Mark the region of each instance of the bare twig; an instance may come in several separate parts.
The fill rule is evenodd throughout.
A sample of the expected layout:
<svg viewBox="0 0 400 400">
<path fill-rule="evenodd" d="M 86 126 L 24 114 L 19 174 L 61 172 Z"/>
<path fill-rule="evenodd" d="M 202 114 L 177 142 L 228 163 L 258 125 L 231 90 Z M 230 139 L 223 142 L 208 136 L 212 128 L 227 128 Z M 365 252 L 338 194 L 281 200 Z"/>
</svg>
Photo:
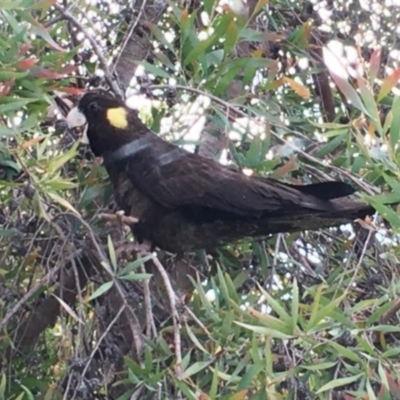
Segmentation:
<svg viewBox="0 0 400 400">
<path fill-rule="evenodd" d="M 181 343 L 179 316 L 177 309 L 177 297 L 172 287 L 168 274 L 161 263 L 155 256 L 152 261 L 162 277 L 169 300 L 171 309 L 174 329 L 175 354 L 176 358 L 176 371 L 178 377 L 182 377 L 183 373 L 181 369 L 182 360 Z"/>
<path fill-rule="evenodd" d="M 122 212 L 118 212 L 114 214 L 106 213 L 101 213 L 97 215 L 98 219 L 107 221 L 113 223 L 111 224 L 120 225 L 125 225 L 129 226 L 135 224 L 139 222 L 139 219 L 136 218 L 131 216 L 125 216 Z"/>
<path fill-rule="evenodd" d="M 85 366 L 82 373 L 81 378 L 83 379 L 89 367 L 91 362 L 93 359 L 95 354 L 99 348 L 102 342 L 110 331 L 111 329 L 121 316 L 127 305 L 123 303 L 123 305 L 120 309 L 117 314 L 102 334 L 98 341 L 97 342 L 90 355 L 88 361 Z"/>
<path fill-rule="evenodd" d="M 126 298 L 126 294 L 117 279 L 115 279 L 115 276 L 111 275 L 112 280 L 113 279 L 115 287 L 125 308 L 128 312 L 126 314 L 131 328 L 132 334 L 136 349 L 136 352 L 139 362 L 142 363 L 141 358 L 141 353 L 144 345 L 142 337 L 141 327 L 138 319 L 136 315 L 127 302 Z M 92 229 L 84 219 L 79 215 L 70 213 L 70 215 L 78 219 L 86 229 L 89 235 L 91 241 L 98 255 L 100 261 L 109 264 L 108 259 L 105 255 L 98 242 L 94 234 Z"/>
<path fill-rule="evenodd" d="M 127 44 L 129 41 L 141 18 L 145 8 L 147 2 L 143 0 L 141 7 L 137 16 L 135 20 L 131 25 L 126 35 L 125 34 L 125 39 L 123 43 L 115 61 L 113 64 L 117 66 L 121 56 L 123 55 Z"/>
<path fill-rule="evenodd" d="M 187 313 L 197 324 L 204 332 L 207 335 L 210 340 L 214 341 L 211 334 L 204 324 L 200 321 L 190 308 L 186 306 L 184 306 L 185 313 Z"/>
<path fill-rule="evenodd" d="M 385 324 L 389 322 L 391 318 L 395 316 L 395 315 L 400 309 L 400 299 L 397 299 L 395 302 L 387 312 L 381 317 L 380 322 L 381 324 Z"/>
<path fill-rule="evenodd" d="M 123 93 L 121 89 L 112 75 L 109 68 L 106 60 L 104 57 L 102 50 L 98 44 L 89 33 L 86 29 L 70 12 L 66 10 L 58 4 L 54 4 L 54 6 L 63 16 L 80 30 L 88 40 L 90 43 L 99 60 L 101 66 L 104 72 L 104 76 L 108 84 L 116 96 L 123 99 Z"/>
<path fill-rule="evenodd" d="M 151 294 L 149 284 L 149 280 L 147 279 L 142 280 L 144 296 L 144 301 L 146 320 L 146 335 L 147 337 L 151 337 L 152 332 L 154 337 L 157 337 L 157 329 L 154 320 L 154 316 L 152 311 L 151 298 Z M 146 271 L 144 266 L 143 263 L 140 267 L 141 273 L 146 273 Z"/>
<path fill-rule="evenodd" d="M 11 309 L 5 316 L 0 323 L 0 333 L 5 328 L 11 319 L 25 303 L 27 303 L 29 299 L 45 285 L 52 281 L 54 277 L 58 272 L 62 266 L 58 266 L 52 270 L 37 283 L 26 293 L 17 301 Z"/>
</svg>

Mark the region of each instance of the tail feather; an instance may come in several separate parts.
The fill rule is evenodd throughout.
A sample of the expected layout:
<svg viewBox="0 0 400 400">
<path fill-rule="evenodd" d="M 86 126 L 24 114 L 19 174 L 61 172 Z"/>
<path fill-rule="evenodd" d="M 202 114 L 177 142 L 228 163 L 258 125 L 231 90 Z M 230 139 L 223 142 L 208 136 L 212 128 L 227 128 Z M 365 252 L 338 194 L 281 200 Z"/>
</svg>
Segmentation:
<svg viewBox="0 0 400 400">
<path fill-rule="evenodd" d="M 314 196 L 319 199 L 324 200 L 330 200 L 351 195 L 356 191 L 352 185 L 343 182 L 335 181 L 328 181 L 330 182 L 325 182 L 307 185 L 288 185 L 291 187 L 305 194 Z"/>
</svg>

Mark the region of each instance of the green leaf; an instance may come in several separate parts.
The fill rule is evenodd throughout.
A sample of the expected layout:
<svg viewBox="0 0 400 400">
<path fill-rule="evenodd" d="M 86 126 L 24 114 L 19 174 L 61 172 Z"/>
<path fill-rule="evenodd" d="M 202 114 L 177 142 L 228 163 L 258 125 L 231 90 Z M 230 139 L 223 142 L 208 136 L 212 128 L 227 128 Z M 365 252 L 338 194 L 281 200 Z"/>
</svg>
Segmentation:
<svg viewBox="0 0 400 400">
<path fill-rule="evenodd" d="M 174 375 L 172 377 L 173 381 L 178 388 L 182 393 L 188 400 L 198 400 L 198 398 L 197 394 L 193 393 L 187 384 L 179 378 Z"/>
<path fill-rule="evenodd" d="M 339 134 L 325 144 L 325 145 L 315 152 L 315 156 L 319 158 L 323 158 L 328 155 L 333 153 L 335 149 L 342 145 L 344 141 L 347 137 L 349 131 L 347 129 L 345 134 Z"/>
<path fill-rule="evenodd" d="M 245 374 L 238 384 L 238 390 L 246 389 L 249 388 L 253 387 L 253 381 L 256 376 L 260 373 L 262 369 L 262 365 L 260 364 L 258 365 L 252 365 L 248 366 L 248 368 Z"/>
<path fill-rule="evenodd" d="M 217 39 L 215 34 L 211 35 L 206 39 L 193 46 L 193 48 L 189 53 L 184 60 L 183 65 L 185 68 L 195 60 L 197 60 L 200 56 L 206 54 L 207 50 L 211 48 L 216 41 Z"/>
<path fill-rule="evenodd" d="M 79 145 L 79 142 L 76 142 L 69 150 L 63 153 L 58 156 L 52 158 L 52 159 L 48 164 L 46 169 L 51 173 L 54 173 L 58 171 L 68 162 L 72 159 L 76 157 L 77 153 L 77 149 Z"/>
<path fill-rule="evenodd" d="M 335 342 L 330 341 L 329 343 L 331 347 L 335 350 L 336 354 L 336 355 L 341 356 L 350 360 L 354 362 L 362 364 L 362 360 L 356 353 L 353 349 L 349 348 L 347 348 Z"/>
<path fill-rule="evenodd" d="M 89 298 L 88 301 L 90 301 L 102 295 L 108 291 L 109 290 L 110 290 L 114 283 L 112 282 L 114 281 L 109 281 L 104 283 L 98 288 L 97 288 Z"/>
<path fill-rule="evenodd" d="M 400 326 L 382 325 L 378 325 L 376 326 L 375 326 L 368 328 L 372 331 L 382 332 L 387 333 L 400 332 Z"/>
<path fill-rule="evenodd" d="M 20 2 L 17 0 L 1 0 L 0 3 L 0 10 L 12 10 L 16 9 L 20 7 Z"/>
<path fill-rule="evenodd" d="M 275 317 L 268 314 L 262 313 L 259 312 L 251 308 L 249 310 L 250 315 L 254 318 L 255 318 L 266 326 L 273 329 L 280 331 L 286 334 L 291 334 L 292 332 L 292 324 L 290 323 L 285 322 Z"/>
<path fill-rule="evenodd" d="M 110 234 L 107 237 L 107 243 L 108 251 L 110 259 L 111 265 L 113 267 L 114 271 L 117 269 L 117 260 L 114 245 Z"/>
<path fill-rule="evenodd" d="M 28 12 L 20 10 L 18 10 L 17 13 L 22 19 L 30 23 L 32 27 L 32 32 L 39 36 L 51 47 L 56 50 L 60 52 L 64 52 L 68 51 L 56 43 L 54 39 L 50 35 L 48 30 Z"/>
<path fill-rule="evenodd" d="M 73 213 L 77 215 L 80 215 L 78 211 L 74 208 L 70 202 L 56 193 L 54 192 L 45 191 L 45 195 L 46 194 L 54 201 L 60 205 Z"/>
<path fill-rule="evenodd" d="M 119 278 L 124 280 L 137 281 L 149 279 L 154 275 L 147 273 L 129 273 L 125 275 L 120 275 Z"/>
<path fill-rule="evenodd" d="M 218 288 L 221 294 L 225 300 L 227 306 L 227 310 L 230 310 L 230 298 L 227 286 L 225 280 L 224 275 L 221 270 L 222 269 L 218 266 L 217 272 L 218 274 L 218 281 L 219 283 Z"/>
<path fill-rule="evenodd" d="M 24 107 L 30 103 L 37 101 L 37 99 L 26 99 L 16 98 L 14 101 L 14 99 L 6 104 L 0 104 L 0 113 L 7 114 L 11 112 L 19 111 L 24 108 Z"/>
<path fill-rule="evenodd" d="M 154 254 L 150 254 L 143 257 L 141 257 L 132 262 L 128 263 L 118 274 L 118 276 L 122 277 L 121 276 L 130 272 L 136 269 L 140 266 L 144 264 L 148 261 L 154 258 Z"/>
<path fill-rule="evenodd" d="M 205 354 L 210 355 L 209 351 L 206 350 L 203 346 L 200 341 L 194 334 L 189 325 L 190 324 L 185 323 L 185 327 L 189 337 L 198 349 Z"/>
<path fill-rule="evenodd" d="M 5 395 L 6 385 L 6 375 L 3 373 L 1 377 L 0 388 L 0 398 L 2 399 L 6 398 L 3 396 Z"/>
<path fill-rule="evenodd" d="M 52 190 L 68 190 L 76 188 L 78 186 L 77 183 L 72 182 L 67 180 L 64 180 L 60 178 L 56 178 L 45 182 L 45 186 Z"/>
<path fill-rule="evenodd" d="M 380 120 L 378 108 L 373 95 L 370 89 L 366 84 L 363 78 L 358 75 L 357 78 L 357 82 L 359 87 L 361 98 L 367 110 L 374 127 L 380 136 L 382 136 L 382 128 Z"/>
<path fill-rule="evenodd" d="M 15 229 L 0 229 L 0 237 L 13 237 L 18 235 L 18 231 Z"/>
<path fill-rule="evenodd" d="M 32 200 L 33 208 L 36 214 L 37 215 L 42 218 L 48 221 L 49 221 L 49 218 L 45 210 L 44 206 L 40 197 L 37 191 L 36 191 Z"/>
<path fill-rule="evenodd" d="M 286 324 L 291 325 L 292 325 L 292 318 L 273 296 L 272 296 L 260 285 L 257 283 L 258 287 L 261 292 L 265 296 L 269 306 L 275 311 Z"/>
<path fill-rule="evenodd" d="M 316 392 L 318 394 L 339 387 L 347 385 L 358 380 L 365 375 L 362 373 L 357 375 L 344 378 L 335 379 L 324 385 Z"/>
<path fill-rule="evenodd" d="M 365 194 L 364 198 L 368 201 L 368 203 L 372 205 L 379 214 L 393 225 L 394 228 L 399 229 L 400 229 L 400 219 L 398 215 L 390 208 L 381 203 L 371 196 L 366 196 Z"/>
<path fill-rule="evenodd" d="M 316 327 L 316 325 L 320 323 L 320 321 L 331 316 L 331 312 L 342 302 L 343 298 L 343 296 L 340 297 L 336 299 L 335 299 L 319 310 L 313 315 L 312 319 L 310 319 L 308 327 Z"/>
<path fill-rule="evenodd" d="M 228 22 L 227 26 L 223 26 L 224 33 L 223 33 L 225 40 L 223 44 L 224 46 L 224 52 L 227 57 L 228 57 L 237 44 L 239 36 L 239 30 L 237 25 L 238 21 L 238 20 L 233 19 L 231 15 L 227 13 L 224 17 L 228 16 L 231 18 Z M 215 30 L 218 31 L 218 28 Z"/>
<path fill-rule="evenodd" d="M 184 371 L 185 375 L 186 379 L 187 378 L 195 374 L 196 374 L 209 366 L 213 361 L 214 360 L 211 360 L 207 361 L 202 361 L 196 362 L 189 367 L 189 368 Z"/>
<path fill-rule="evenodd" d="M 157 77 L 160 77 L 168 79 L 170 78 L 170 75 L 161 68 L 155 65 L 149 63 L 145 61 L 141 61 L 143 62 L 139 62 L 138 64 L 142 65 L 148 73 L 152 74 Z"/>
<path fill-rule="evenodd" d="M 28 70 L 26 71 L 5 70 L 3 70 L 5 69 L 1 70 L 0 71 L 0 81 L 5 81 L 3 82 L 18 80 L 28 76 L 29 72 Z"/>
<path fill-rule="evenodd" d="M 35 398 L 32 393 L 29 389 L 29 388 L 24 385 L 20 384 L 20 385 L 24 391 L 27 396 L 27 399 L 30 400 L 35 400 Z M 22 395 L 21 398 L 22 400 Z"/>
<path fill-rule="evenodd" d="M 13 130 L 0 123 L 0 137 L 12 136 L 16 135 L 16 132 Z"/>
<path fill-rule="evenodd" d="M 301 367 L 305 369 L 307 370 L 316 371 L 330 369 L 334 367 L 338 364 L 337 360 L 336 362 L 324 362 L 318 363 L 314 365 L 305 365 Z"/>
<path fill-rule="evenodd" d="M 216 6 L 217 5 L 217 1 L 215 0 L 203 0 L 203 6 L 206 13 L 211 17 L 213 13 L 214 9 Z"/>
<path fill-rule="evenodd" d="M 319 285 L 317 289 L 315 294 L 313 294 L 314 298 L 314 303 L 313 301 L 311 316 L 310 316 L 308 325 L 306 330 L 309 331 L 315 327 L 316 323 L 315 323 L 318 312 L 322 291 L 324 287 L 323 285 Z"/>
<path fill-rule="evenodd" d="M 393 103 L 390 113 L 388 113 L 387 118 L 389 118 L 389 114 L 392 118 L 392 121 L 390 125 L 390 139 L 391 149 L 395 149 L 399 141 L 400 131 L 400 96 L 399 96 L 397 97 L 396 97 Z"/>
<path fill-rule="evenodd" d="M 262 326 L 257 326 L 243 323 L 236 321 L 234 323 L 253 332 L 264 335 L 269 335 L 273 338 L 284 339 L 290 339 L 294 337 L 293 335 L 289 335 L 279 331 Z"/>
<path fill-rule="evenodd" d="M 389 358 L 394 357 L 398 358 L 400 354 L 400 347 L 394 347 L 396 348 L 392 348 L 386 351 L 382 354 L 382 359 L 386 359 Z"/>
<path fill-rule="evenodd" d="M 385 295 L 384 297 L 379 298 L 380 302 L 380 303 L 374 311 L 369 317 L 366 322 L 366 326 L 369 326 L 376 323 L 397 301 L 397 300 L 390 301 L 389 302 Z"/>
<path fill-rule="evenodd" d="M 253 139 L 250 144 L 250 147 L 246 155 L 245 163 L 248 168 L 254 168 L 258 166 L 261 162 L 265 153 L 263 156 L 262 151 L 262 140 L 260 136 L 261 135 L 256 135 Z"/>
<path fill-rule="evenodd" d="M 299 290 L 296 277 L 293 281 L 292 298 L 291 309 L 292 325 L 293 333 L 297 327 L 298 318 L 299 314 L 298 315 L 299 309 Z"/>
</svg>

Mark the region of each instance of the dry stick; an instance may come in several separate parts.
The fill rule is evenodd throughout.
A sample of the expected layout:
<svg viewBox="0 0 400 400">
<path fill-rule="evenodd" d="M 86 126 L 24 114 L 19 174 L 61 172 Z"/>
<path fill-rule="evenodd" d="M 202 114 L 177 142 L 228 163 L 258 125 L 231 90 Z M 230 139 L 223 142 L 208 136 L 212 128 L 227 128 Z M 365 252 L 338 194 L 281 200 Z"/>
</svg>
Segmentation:
<svg viewBox="0 0 400 400">
<path fill-rule="evenodd" d="M 152 311 L 151 302 L 151 293 L 149 287 L 149 280 L 145 279 L 143 282 L 144 303 L 145 307 L 146 323 L 146 336 L 151 337 L 151 333 L 155 338 L 157 335 L 157 331 Z M 101 213 L 96 217 L 99 219 L 108 221 L 120 225 L 124 225 L 128 226 L 140 222 L 137 218 L 130 216 L 125 216 L 122 212 L 118 212 L 115 214 Z M 140 267 L 141 273 L 146 273 L 143 263 Z"/>
<path fill-rule="evenodd" d="M 100 346 L 100 345 L 110 331 L 111 329 L 118 320 L 122 313 L 125 309 L 127 305 L 123 304 L 122 306 L 115 317 L 110 323 L 97 342 L 89 357 L 89 359 L 84 368 L 81 377 L 83 379 L 88 369 L 90 364 L 93 359 L 95 354 Z"/>
<path fill-rule="evenodd" d="M 395 315 L 400 309 L 400 299 L 397 299 L 393 305 L 392 306 L 380 319 L 380 324 L 386 324 L 391 318 L 395 316 Z M 375 333 L 378 334 L 378 332 Z"/>
<path fill-rule="evenodd" d="M 179 317 L 177 309 L 177 297 L 172 287 L 168 274 L 161 263 L 155 256 L 152 260 L 155 266 L 159 272 L 164 282 L 165 287 L 169 298 L 172 315 L 173 320 L 175 349 L 177 374 L 179 378 L 183 376 L 181 369 L 182 365 L 181 340 L 179 322 Z"/>
<path fill-rule="evenodd" d="M 343 294 L 344 299 L 347 295 L 350 289 L 353 285 L 355 281 L 357 276 L 363 260 L 371 239 L 374 232 L 373 231 L 369 231 L 364 245 L 358 262 L 354 270 L 353 276 L 352 277 Z M 337 286 L 340 287 L 340 285 Z"/>
<path fill-rule="evenodd" d="M 99 60 L 100 64 L 103 69 L 105 78 L 107 82 L 113 91 L 118 97 L 123 98 L 123 93 L 113 77 L 108 67 L 107 62 L 103 55 L 102 50 L 86 29 L 70 12 L 66 10 L 58 4 L 54 4 L 54 6 L 61 14 L 81 31 L 90 43 Z"/>
<path fill-rule="evenodd" d="M 117 280 L 112 276 L 113 281 L 119 295 L 123 303 L 125 308 L 129 311 L 127 318 L 130 323 L 131 328 L 133 337 L 135 343 L 137 356 L 139 361 L 142 367 L 142 361 L 141 352 L 144 346 L 140 324 L 136 315 L 129 306 L 126 300 L 126 295 L 124 291 Z M 90 226 L 88 224 L 79 214 L 67 213 L 72 216 L 73 216 L 79 220 L 85 227 L 89 233 L 90 239 L 99 256 L 101 261 L 108 264 L 108 260 L 97 241 Z"/>
<path fill-rule="evenodd" d="M 126 46 L 130 39 L 132 34 L 139 22 L 141 18 L 145 8 L 147 1 L 143 1 L 140 9 L 135 22 L 133 22 L 125 36 L 125 39 L 114 63 L 115 66 L 117 66 L 119 61 L 121 57 L 124 52 Z"/>
<path fill-rule="evenodd" d="M 206 327 L 196 316 L 190 308 L 186 306 L 184 306 L 184 309 L 187 314 L 195 321 L 208 337 L 210 340 L 215 341 L 212 337 L 211 334 Z"/>
<path fill-rule="evenodd" d="M 329 168 L 329 169 L 345 176 L 350 179 L 370 194 L 378 193 L 377 189 L 358 178 L 354 176 L 350 173 L 338 167 L 329 164 L 325 164 L 317 158 L 298 148 L 296 151 L 300 154 L 306 159 L 325 168 Z M 216 103 L 221 105 L 226 108 L 231 109 L 238 115 L 245 118 L 249 118 L 249 115 L 239 109 L 235 106 L 217 97 L 203 91 L 199 89 L 185 86 L 181 85 L 174 85 L 173 88 L 180 90 L 184 90 L 208 97 Z M 149 88 L 150 90 L 155 89 L 167 89 L 171 87 L 171 85 L 150 85 Z M 287 145 L 291 144 L 286 140 L 274 132 L 271 134 L 278 140 Z M 287 128 L 290 133 L 297 134 L 297 132 L 288 128 Z"/>
<path fill-rule="evenodd" d="M 115 214 L 106 213 L 102 213 L 98 214 L 97 218 L 101 220 L 103 220 L 120 225 L 125 225 L 129 226 L 135 224 L 139 222 L 139 219 L 136 218 L 131 216 L 126 216 L 119 212 L 119 211 Z"/>
<path fill-rule="evenodd" d="M 146 320 L 146 336 L 150 338 L 152 333 L 154 337 L 157 337 L 157 330 L 154 319 L 154 316 L 152 312 L 151 299 L 151 294 L 149 284 L 149 279 L 145 279 L 141 282 L 143 283 L 144 297 L 144 301 Z M 147 273 L 143 264 L 141 264 L 140 269 L 141 273 Z"/>
<path fill-rule="evenodd" d="M 8 312 L 0 323 L 0 333 L 5 328 L 10 320 L 27 301 L 48 282 L 51 282 L 54 277 L 59 271 L 61 268 L 61 266 L 58 266 L 51 271 L 42 279 L 36 284 L 24 295 L 23 295 L 21 299 L 16 302 L 9 312 Z"/>
</svg>

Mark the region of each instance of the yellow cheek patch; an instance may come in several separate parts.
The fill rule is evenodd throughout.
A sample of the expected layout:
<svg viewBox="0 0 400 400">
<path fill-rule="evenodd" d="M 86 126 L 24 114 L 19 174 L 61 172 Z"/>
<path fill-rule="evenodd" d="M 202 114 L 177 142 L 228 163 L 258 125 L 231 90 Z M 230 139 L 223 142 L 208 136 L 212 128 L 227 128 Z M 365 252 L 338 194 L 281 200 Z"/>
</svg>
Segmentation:
<svg viewBox="0 0 400 400">
<path fill-rule="evenodd" d="M 122 107 L 118 107 L 116 108 L 112 108 L 108 110 L 107 111 L 106 115 L 107 119 L 112 126 L 119 129 L 124 129 L 128 127 L 128 115 L 126 110 Z"/>
</svg>

